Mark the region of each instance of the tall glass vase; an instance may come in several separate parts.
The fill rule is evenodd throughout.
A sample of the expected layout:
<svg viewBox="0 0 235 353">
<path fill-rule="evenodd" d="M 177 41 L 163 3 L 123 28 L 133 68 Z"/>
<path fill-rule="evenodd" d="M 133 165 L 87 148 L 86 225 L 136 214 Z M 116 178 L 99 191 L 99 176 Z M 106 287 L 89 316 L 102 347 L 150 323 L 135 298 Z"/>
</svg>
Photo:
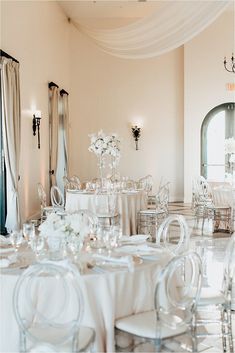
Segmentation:
<svg viewBox="0 0 235 353">
<path fill-rule="evenodd" d="M 105 188 L 104 187 L 104 174 L 103 176 L 104 170 L 104 165 L 105 167 L 104 161 L 104 157 L 101 153 L 99 156 L 98 168 L 99 166 L 99 174 L 101 185 L 101 189 Z"/>
</svg>

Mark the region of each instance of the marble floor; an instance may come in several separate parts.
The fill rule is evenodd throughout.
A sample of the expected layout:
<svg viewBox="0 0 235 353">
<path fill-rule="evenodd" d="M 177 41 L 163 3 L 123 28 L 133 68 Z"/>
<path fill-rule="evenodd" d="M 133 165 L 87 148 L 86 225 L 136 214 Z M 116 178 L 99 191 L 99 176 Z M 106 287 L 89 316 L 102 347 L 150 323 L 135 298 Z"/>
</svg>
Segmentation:
<svg viewBox="0 0 235 353">
<path fill-rule="evenodd" d="M 180 214 L 185 217 L 190 230 L 190 249 L 198 251 L 202 255 L 203 250 L 203 254 L 204 282 L 204 286 L 210 285 L 216 288 L 221 288 L 223 276 L 223 264 L 226 246 L 231 235 L 227 233 L 217 233 L 213 234 L 212 229 L 212 221 L 205 221 L 204 231 L 202 236 L 201 222 L 197 224 L 192 210 L 191 205 L 182 203 L 171 203 L 169 207 L 169 214 Z M 222 353 L 223 351 L 221 337 L 209 336 L 201 341 L 198 347 L 199 352 L 212 353 Z M 220 334 L 221 330 L 220 325 L 209 325 L 206 328 L 207 332 Z M 234 311 L 232 325 L 235 338 L 235 311 Z M 212 317 L 216 316 L 216 312 L 212 312 Z M 235 302 L 234 304 L 234 310 L 235 310 Z"/>
</svg>

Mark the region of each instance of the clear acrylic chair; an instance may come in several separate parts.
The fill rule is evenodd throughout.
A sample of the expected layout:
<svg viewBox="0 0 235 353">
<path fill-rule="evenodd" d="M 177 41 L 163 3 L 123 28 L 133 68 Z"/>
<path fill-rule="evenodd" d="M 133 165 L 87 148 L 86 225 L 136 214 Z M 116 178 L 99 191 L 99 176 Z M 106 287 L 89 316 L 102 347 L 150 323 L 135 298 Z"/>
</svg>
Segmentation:
<svg viewBox="0 0 235 353">
<path fill-rule="evenodd" d="M 209 285 L 207 280 L 205 287 L 203 285 L 197 307 L 197 337 L 206 337 L 210 335 L 215 336 L 222 336 L 223 352 L 234 352 L 233 342 L 232 327 L 231 305 L 233 297 L 235 294 L 233 290 L 235 258 L 235 234 L 229 240 L 226 249 L 224 260 L 224 268 L 222 285 L 222 289 L 214 288 L 214 286 Z M 207 327 L 209 328 L 212 323 L 213 333 L 203 332 L 200 328 Z M 215 324 L 219 325 L 221 331 L 217 333 L 215 330 Z M 216 313 L 221 315 L 219 318 L 215 319 Z M 203 271 L 208 275 L 208 271 L 204 269 Z M 204 262 L 203 257 L 201 262 Z"/>
<path fill-rule="evenodd" d="M 64 210 L 64 198 L 63 194 L 59 188 L 60 187 L 54 186 L 52 186 L 51 189 L 50 193 L 51 199 L 51 203 L 54 209 L 57 210 L 61 211 Z"/>
<path fill-rule="evenodd" d="M 147 175 L 147 176 L 140 178 L 137 182 L 137 188 L 140 189 L 145 190 L 149 196 L 150 192 L 151 193 L 153 186 L 153 177 L 151 175 Z"/>
<path fill-rule="evenodd" d="M 113 225 L 118 224 L 119 220 L 119 214 L 117 210 L 118 204 L 118 194 L 114 192 L 107 192 L 97 191 L 95 195 L 95 208 L 96 212 L 95 213 L 99 221 L 99 224 L 103 226 L 109 226 Z"/>
<path fill-rule="evenodd" d="M 84 237 L 90 234 L 94 234 L 96 233 L 99 222 L 98 217 L 92 212 L 86 209 L 81 209 L 74 212 L 72 213 L 70 219 L 73 218 L 77 225 L 78 223 L 80 232 L 82 235 Z"/>
<path fill-rule="evenodd" d="M 188 226 L 185 219 L 182 215 L 170 215 L 163 221 L 156 233 L 156 241 L 157 245 L 164 248 L 168 250 L 175 255 L 179 255 L 189 250 L 189 245 L 190 235 Z"/>
<path fill-rule="evenodd" d="M 38 263 L 31 266 L 26 270 L 22 274 L 18 279 L 15 286 L 13 297 L 13 307 L 16 320 L 18 324 L 20 333 L 19 352 L 76 352 L 85 351 L 93 343 L 95 336 L 94 329 L 80 326 L 83 317 L 84 305 L 82 290 L 82 279 L 77 270 L 71 265 L 61 266 L 49 263 Z"/>
<path fill-rule="evenodd" d="M 157 229 L 168 214 L 169 192 L 169 183 L 165 184 L 166 185 L 161 186 L 156 196 L 155 197 L 155 208 L 151 209 L 141 210 L 138 214 L 137 218 L 138 228 L 138 233 L 141 234 L 150 234 L 153 240 L 155 239 L 156 229 Z"/>
<path fill-rule="evenodd" d="M 40 183 L 38 183 L 37 186 L 38 195 L 40 202 L 41 215 L 40 216 L 40 222 L 41 222 L 46 219 L 47 215 L 54 211 L 53 207 L 47 205 L 47 200 L 46 193 L 42 184 Z"/>
<path fill-rule="evenodd" d="M 233 203 L 234 205 L 233 196 L 233 191 L 232 187 L 228 185 L 226 187 L 222 185 L 223 186 L 219 186 L 212 189 L 213 205 L 214 212 L 213 221 L 213 233 L 220 232 L 224 232 L 233 233 L 234 228 L 233 225 Z"/>
<path fill-rule="evenodd" d="M 202 176 L 198 176 L 200 177 L 196 177 L 193 181 L 192 192 L 193 197 L 192 198 L 192 207 L 194 211 L 196 222 L 196 227 L 198 227 L 200 219 L 202 221 L 201 233 L 203 236 L 204 230 L 205 220 L 211 221 L 214 217 L 214 208 L 212 196 L 212 191 L 210 186 L 206 179 Z"/>
<path fill-rule="evenodd" d="M 197 341 L 195 329 L 195 318 L 196 308 L 200 293 L 201 283 L 201 260 L 197 253 L 190 253 L 179 256 L 175 256 L 160 273 L 157 273 L 154 297 L 154 310 L 138 313 L 116 320 L 115 326 L 116 328 L 116 351 L 127 351 L 150 352 L 163 350 L 165 352 L 171 351 L 180 352 L 189 351 L 189 346 L 185 344 L 185 351 L 181 346 L 182 338 L 188 333 L 187 339 L 190 339 L 192 344 L 192 351 L 197 352 Z"/>
</svg>

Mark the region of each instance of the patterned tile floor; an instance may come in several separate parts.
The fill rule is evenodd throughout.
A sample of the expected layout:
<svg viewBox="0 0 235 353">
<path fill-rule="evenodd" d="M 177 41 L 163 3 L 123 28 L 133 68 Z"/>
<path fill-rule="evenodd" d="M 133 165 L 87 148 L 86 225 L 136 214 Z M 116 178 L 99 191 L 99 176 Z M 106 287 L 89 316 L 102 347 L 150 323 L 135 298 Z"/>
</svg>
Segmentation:
<svg viewBox="0 0 235 353">
<path fill-rule="evenodd" d="M 182 203 L 171 203 L 169 207 L 169 214 L 180 214 L 185 217 L 191 233 L 190 238 L 190 248 L 199 252 L 199 245 L 203 244 L 204 252 L 204 271 L 207 279 L 205 285 L 211 285 L 216 288 L 221 288 L 223 273 L 223 263 L 226 247 L 231 234 L 225 233 L 212 233 L 212 223 L 207 221 L 205 223 L 203 234 L 203 236 L 201 230 L 201 222 L 197 224 L 191 208 L 191 205 Z M 220 337 L 210 336 L 202 340 L 198 347 L 200 352 L 211 353 L 223 353 L 222 345 L 222 341 Z M 219 325 L 212 327 L 210 326 L 206 327 L 207 331 L 213 333 L 219 333 L 221 330 Z M 233 332 L 235 338 L 235 310 L 232 316 L 233 316 Z M 212 315 L 216 315 L 215 311 Z"/>
</svg>

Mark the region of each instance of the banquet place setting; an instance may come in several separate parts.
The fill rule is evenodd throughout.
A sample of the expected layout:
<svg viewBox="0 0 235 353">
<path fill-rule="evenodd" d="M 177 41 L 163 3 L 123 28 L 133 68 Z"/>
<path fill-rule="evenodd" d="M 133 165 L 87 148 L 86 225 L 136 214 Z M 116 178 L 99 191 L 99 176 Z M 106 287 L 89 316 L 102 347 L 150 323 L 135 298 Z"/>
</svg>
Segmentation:
<svg viewBox="0 0 235 353">
<path fill-rule="evenodd" d="M 235 101 L 234 17 L 235 5 L 233 0 L 215 1 L 113 0 L 59 1 L 14 1 L 1 0 L 0 94 L 1 100 L 0 146 L 1 150 L 0 198 L 0 353 L 135 352 L 158 352 L 233 353 L 235 341 Z"/>
</svg>

